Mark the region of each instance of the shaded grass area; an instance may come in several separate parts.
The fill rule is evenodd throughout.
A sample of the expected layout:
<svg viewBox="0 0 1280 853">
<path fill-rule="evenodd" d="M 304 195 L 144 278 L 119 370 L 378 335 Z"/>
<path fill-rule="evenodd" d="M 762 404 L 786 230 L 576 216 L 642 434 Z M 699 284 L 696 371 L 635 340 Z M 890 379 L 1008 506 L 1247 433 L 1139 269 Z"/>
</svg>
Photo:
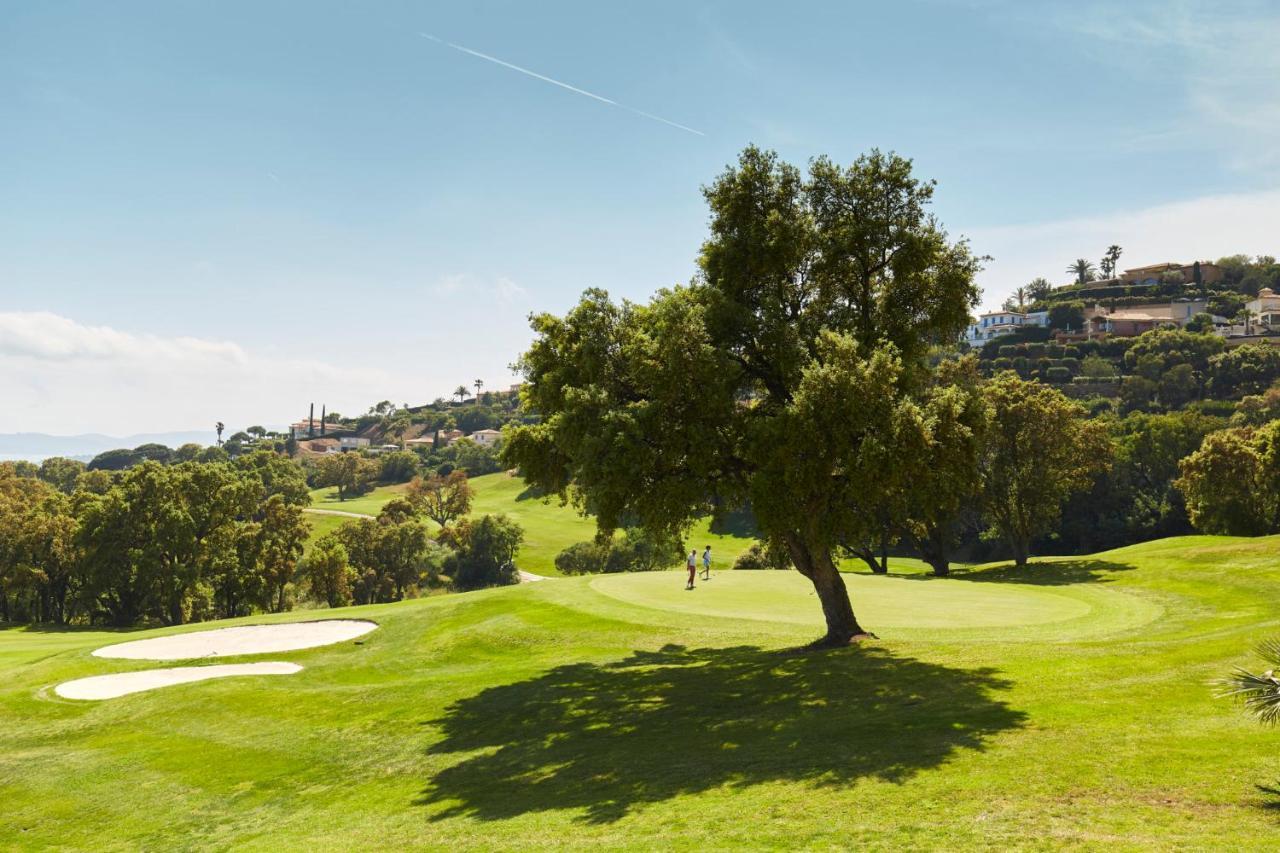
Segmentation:
<svg viewBox="0 0 1280 853">
<path fill-rule="evenodd" d="M 940 766 L 958 749 L 981 750 L 990 736 L 1022 725 L 1026 715 L 992 695 L 1010 686 L 990 669 L 962 670 L 897 656 L 878 648 L 851 648 L 828 654 L 770 651 L 750 646 L 692 649 L 672 644 L 653 652 L 637 651 L 616 662 L 564 664 L 534 678 L 488 689 L 455 703 L 429 725 L 443 734 L 429 751 L 465 757 L 431 779 L 419 802 L 430 807 L 434 822 L 462 816 L 498 821 L 537 811 L 579 810 L 582 820 L 593 823 L 615 822 L 640 806 L 686 797 L 723 786 L 746 789 L 764 782 L 805 782 L 822 789 L 843 787 L 863 777 L 901 784 L 923 769 Z M 856 706 L 857 713 L 832 712 Z"/>
</svg>

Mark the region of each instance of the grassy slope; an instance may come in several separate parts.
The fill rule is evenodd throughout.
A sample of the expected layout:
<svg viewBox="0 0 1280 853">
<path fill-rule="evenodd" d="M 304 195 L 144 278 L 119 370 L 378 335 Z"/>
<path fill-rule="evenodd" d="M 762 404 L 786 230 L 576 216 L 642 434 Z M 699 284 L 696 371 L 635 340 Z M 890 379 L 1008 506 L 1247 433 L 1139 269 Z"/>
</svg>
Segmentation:
<svg viewBox="0 0 1280 853">
<path fill-rule="evenodd" d="M 560 505 L 558 499 L 545 500 L 528 494 L 523 480 L 504 472 L 477 477 L 470 480 L 475 492 L 472 515 L 504 513 L 518 522 L 524 530 L 525 541 L 516 558 L 521 570 L 554 577 L 559 574 L 554 565 L 554 557 L 568 545 L 593 538 L 595 531 L 594 520 L 580 515 L 570 507 Z M 687 547 L 697 549 L 700 555 L 705 545 L 711 545 L 716 567 L 729 569 L 733 561 L 755 541 L 751 537 L 711 533 L 709 519 L 695 524 L 689 533 Z M 339 502 L 334 488 L 312 490 L 312 508 L 374 514 L 388 501 L 399 495 L 404 489 L 403 485 L 379 487 L 365 495 Z M 312 539 L 331 531 L 347 520 L 340 516 L 325 516 L 312 513 L 308 517 L 315 532 Z M 924 565 L 915 560 L 894 558 L 892 562 L 900 568 Z"/>
<path fill-rule="evenodd" d="M 1150 543 L 1089 558 L 1042 562 L 1024 577 L 993 567 L 943 581 L 915 576 L 850 578 L 860 610 L 883 639 L 871 646 L 824 654 L 780 653 L 815 633 L 803 588 L 775 573 L 723 575 L 687 594 L 678 575 L 573 579 L 343 611 L 381 622 L 365 642 L 272 656 L 308 667 L 290 678 L 230 679 L 97 703 L 59 701 L 47 689 L 64 679 L 149 665 L 91 658 L 88 651 L 120 636 L 98 632 L 0 632 L 0 834 L 5 846 L 94 848 L 242 847 L 252 849 L 428 846 L 484 849 L 543 846 L 955 848 L 959 847 L 1252 848 L 1271 846 L 1275 823 L 1252 785 L 1280 777 L 1276 738 L 1214 695 L 1209 680 L 1250 659 L 1250 643 L 1277 631 L 1280 537 L 1254 540 L 1199 537 Z"/>
</svg>

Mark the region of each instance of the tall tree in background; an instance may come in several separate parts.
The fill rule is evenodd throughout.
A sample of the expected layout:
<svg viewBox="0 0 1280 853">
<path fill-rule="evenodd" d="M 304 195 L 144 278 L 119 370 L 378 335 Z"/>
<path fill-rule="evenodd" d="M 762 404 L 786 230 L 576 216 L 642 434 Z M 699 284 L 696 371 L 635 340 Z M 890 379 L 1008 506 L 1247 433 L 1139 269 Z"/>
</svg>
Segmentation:
<svg viewBox="0 0 1280 853">
<path fill-rule="evenodd" d="M 697 280 L 690 287 L 659 291 L 647 305 L 614 304 L 603 291 L 589 291 L 566 317 L 534 317 L 535 342 L 520 361 L 525 398 L 544 420 L 512 431 L 503 460 L 520 468 L 532 485 L 567 497 L 594 514 L 605 535 L 633 518 L 652 533 L 677 536 L 716 503 L 751 504 L 763 534 L 784 544 L 798 570 L 813 584 L 827 622 L 823 644 L 844 644 L 862 633 L 832 554 L 837 544 L 869 540 L 872 515 L 859 510 L 894 501 L 904 487 L 905 460 L 928 442 L 928 427 L 908 393 L 921 386 L 923 356 L 931 345 L 956 339 L 978 297 L 973 279 L 981 264 L 963 241 L 953 243 L 927 210 L 934 186 L 913 177 L 909 160 L 875 151 L 842 168 L 823 157 L 812 161 L 807 177 L 769 152 L 750 148 L 704 192 L 713 214 Z"/>
<path fill-rule="evenodd" d="M 1050 529 L 1059 518 L 1063 502 L 1072 493 L 1089 487 L 1092 474 L 1107 467 L 1112 453 L 1104 424 L 1088 419 L 1086 411 L 1057 390 L 1034 381 L 1025 381 L 1008 371 L 988 381 L 982 392 L 990 409 L 991 425 L 981 463 L 986 509 L 993 531 L 1006 538 L 1018 567 L 1027 565 L 1032 540 Z"/>
<path fill-rule="evenodd" d="M 468 514 L 471 508 L 473 491 L 468 482 L 467 474 L 461 470 L 455 470 L 443 478 L 435 474 L 428 478 L 417 477 L 411 481 L 407 490 L 407 497 L 422 513 L 442 527 L 447 527 L 454 521 Z"/>
<path fill-rule="evenodd" d="M 1280 421 L 1273 421 L 1260 428 L 1238 428 L 1222 430 L 1208 435 L 1198 450 L 1180 462 L 1181 476 L 1176 484 L 1186 497 L 1187 510 L 1193 526 L 1206 533 L 1251 536 L 1280 532 Z"/>
<path fill-rule="evenodd" d="M 459 385 L 454 391 L 452 396 L 457 397 L 459 402 L 460 403 L 464 401 L 468 394 L 468 389 L 463 385 Z"/>
<path fill-rule="evenodd" d="M 951 553 L 965 517 L 975 522 L 980 505 L 981 479 L 980 463 L 990 427 L 990 411 L 983 397 L 976 359 L 971 357 L 939 365 L 924 398 L 922 407 L 931 438 L 922 453 L 914 459 L 915 469 L 907 491 L 906 530 L 923 558 L 938 576 L 948 575 Z"/>
<path fill-rule="evenodd" d="M 1037 277 L 1030 282 L 1025 286 L 1027 298 L 1033 303 L 1040 301 L 1047 297 L 1052 291 L 1052 285 L 1048 280 L 1042 277 Z"/>
<path fill-rule="evenodd" d="M 1076 283 L 1082 285 L 1094 280 L 1096 276 L 1096 269 L 1092 263 L 1086 259 L 1080 258 L 1074 262 L 1067 268 L 1067 272 L 1075 276 Z"/>
<path fill-rule="evenodd" d="M 219 421 L 215 424 L 216 436 L 216 444 L 221 447 L 222 441 L 222 435 L 225 429 L 224 422 Z"/>
<path fill-rule="evenodd" d="M 1002 307 L 1007 311 L 1019 313 L 1025 313 L 1028 296 L 1027 288 L 1024 286 L 1019 286 L 1014 292 L 1004 303 Z"/>
<path fill-rule="evenodd" d="M 1123 251 L 1119 245 L 1112 244 L 1106 251 L 1100 263 L 1103 278 L 1110 279 L 1114 277 L 1118 267 L 1118 261 Z"/>
<path fill-rule="evenodd" d="M 473 381 L 473 385 L 475 389 L 475 395 L 477 402 L 479 402 L 480 392 L 484 385 L 483 381 L 478 378 Z"/>
</svg>

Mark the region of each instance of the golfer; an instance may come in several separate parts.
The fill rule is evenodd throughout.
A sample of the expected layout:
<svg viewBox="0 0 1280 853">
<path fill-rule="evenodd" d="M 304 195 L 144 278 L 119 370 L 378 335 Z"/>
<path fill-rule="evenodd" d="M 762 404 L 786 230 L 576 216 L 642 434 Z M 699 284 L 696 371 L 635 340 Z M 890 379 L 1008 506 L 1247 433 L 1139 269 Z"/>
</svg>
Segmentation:
<svg viewBox="0 0 1280 853">
<path fill-rule="evenodd" d="M 697 554 L 696 549 L 690 551 L 687 560 L 688 580 L 686 588 L 688 590 L 694 589 L 695 578 L 697 562 Z"/>
</svg>

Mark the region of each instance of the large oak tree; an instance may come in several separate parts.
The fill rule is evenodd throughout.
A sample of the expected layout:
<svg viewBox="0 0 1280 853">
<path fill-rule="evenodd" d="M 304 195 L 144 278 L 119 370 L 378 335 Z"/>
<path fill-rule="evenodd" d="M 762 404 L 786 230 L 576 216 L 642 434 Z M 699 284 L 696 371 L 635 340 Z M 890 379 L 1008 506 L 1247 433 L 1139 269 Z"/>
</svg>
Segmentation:
<svg viewBox="0 0 1280 853">
<path fill-rule="evenodd" d="M 699 274 L 689 286 L 659 291 L 648 304 L 613 303 L 603 291 L 591 290 L 565 317 L 533 317 L 536 340 L 520 361 L 526 402 L 543 415 L 543 422 L 514 430 L 503 454 L 536 486 L 568 497 L 595 516 L 604 533 L 635 520 L 656 533 L 679 534 L 698 515 L 750 501 L 763 533 L 786 549 L 797 569 L 813 583 L 826 619 L 825 644 L 844 644 L 862 633 L 832 554 L 838 544 L 866 540 L 878 531 L 878 506 L 900 499 L 914 460 L 932 439 L 927 419 L 911 396 L 923 383 L 923 356 L 932 344 L 956 339 L 977 299 L 974 276 L 980 264 L 963 241 L 953 242 L 927 211 L 934 187 L 913 177 L 909 160 L 875 151 L 842 168 L 823 157 L 811 162 L 807 175 L 762 150 L 750 148 L 703 192 L 711 209 L 710 234 L 701 251 Z"/>
</svg>

